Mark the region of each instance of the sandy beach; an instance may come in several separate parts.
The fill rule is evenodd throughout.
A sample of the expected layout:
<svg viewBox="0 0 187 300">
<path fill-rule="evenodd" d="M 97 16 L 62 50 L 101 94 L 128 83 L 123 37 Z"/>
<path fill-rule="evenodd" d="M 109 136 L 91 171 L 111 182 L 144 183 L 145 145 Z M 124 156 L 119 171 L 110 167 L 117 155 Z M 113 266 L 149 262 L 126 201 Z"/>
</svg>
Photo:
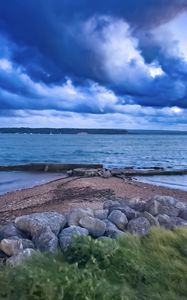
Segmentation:
<svg viewBox="0 0 187 300">
<path fill-rule="evenodd" d="M 112 177 L 107 179 L 99 177 L 69 177 L 60 179 L 41 185 L 5 194 L 0 196 L 0 223 L 2 224 L 12 220 L 17 216 L 38 212 L 51 211 L 63 212 L 75 207 L 97 208 L 101 208 L 104 201 L 110 199 L 118 197 L 123 198 L 137 198 L 143 200 L 148 200 L 155 195 L 167 195 L 175 197 L 182 201 L 187 201 L 187 192 L 143 183 L 132 180 L 123 179 Z"/>
</svg>

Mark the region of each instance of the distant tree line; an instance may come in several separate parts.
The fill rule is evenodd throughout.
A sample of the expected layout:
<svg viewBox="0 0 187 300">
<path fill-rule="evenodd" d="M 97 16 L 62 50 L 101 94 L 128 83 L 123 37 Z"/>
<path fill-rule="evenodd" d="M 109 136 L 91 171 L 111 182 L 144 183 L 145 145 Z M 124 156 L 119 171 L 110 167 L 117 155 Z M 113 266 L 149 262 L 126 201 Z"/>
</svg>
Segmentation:
<svg viewBox="0 0 187 300">
<path fill-rule="evenodd" d="M 22 127 L 20 128 L 0 128 L 0 133 L 7 134 L 110 134 L 121 135 L 126 134 L 129 132 L 127 130 L 121 129 L 87 129 L 67 128 L 26 128 Z"/>
</svg>

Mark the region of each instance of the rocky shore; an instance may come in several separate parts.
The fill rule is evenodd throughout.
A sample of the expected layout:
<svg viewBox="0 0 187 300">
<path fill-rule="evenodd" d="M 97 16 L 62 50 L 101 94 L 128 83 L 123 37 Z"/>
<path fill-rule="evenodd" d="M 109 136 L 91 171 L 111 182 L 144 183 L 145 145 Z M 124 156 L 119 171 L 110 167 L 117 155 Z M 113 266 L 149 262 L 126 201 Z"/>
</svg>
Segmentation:
<svg viewBox="0 0 187 300">
<path fill-rule="evenodd" d="M 59 249 L 66 251 L 73 244 L 75 236 L 90 236 L 93 238 L 104 242 L 108 240 L 115 239 L 119 237 L 125 237 L 127 233 L 140 236 L 144 236 L 148 234 L 152 226 L 160 226 L 172 231 L 177 227 L 187 227 L 187 204 L 169 196 L 162 196 L 158 195 L 147 201 L 140 201 L 136 199 L 119 198 L 115 198 L 105 201 L 101 209 L 81 208 L 74 208 L 64 213 L 54 212 L 35 213 L 18 217 L 12 222 L 5 225 L 0 228 L 0 260 L 12 266 L 19 264 L 29 257 L 40 252 L 49 252 L 54 253 Z"/>
<path fill-rule="evenodd" d="M 166 188 L 135 181 L 129 176 L 120 175 L 117 177 L 110 174 L 112 173 L 104 169 L 90 169 L 84 170 L 79 168 L 68 172 L 67 176 L 51 182 L 30 188 L 20 190 L 15 192 L 11 192 L 0 196 L 0 224 L 2 225 L 14 220 L 18 216 L 29 214 L 36 212 L 52 211 L 65 212 L 73 208 L 82 208 L 101 209 L 105 201 L 117 197 L 130 199 L 135 198 L 139 201 L 146 201 L 153 198 L 157 194 L 165 196 L 168 195 L 176 198 L 182 201 L 186 202 L 187 197 L 187 193 L 184 191 Z"/>
<path fill-rule="evenodd" d="M 0 196 L 0 262 L 5 262 L 11 265 L 16 265 L 23 261 L 27 258 L 40 252 L 55 252 L 59 249 L 66 251 L 72 244 L 74 240 L 74 236 L 90 236 L 94 239 L 105 241 L 124 236 L 128 233 L 143 236 L 148 234 L 152 226 L 160 226 L 172 231 L 178 226 L 187 227 L 187 192 L 155 186 L 134 181 L 130 176 L 120 169 L 113 170 L 109 170 L 102 168 L 75 168 L 71 170 L 66 170 L 67 177 L 45 184 L 31 188 L 10 193 Z"/>
</svg>

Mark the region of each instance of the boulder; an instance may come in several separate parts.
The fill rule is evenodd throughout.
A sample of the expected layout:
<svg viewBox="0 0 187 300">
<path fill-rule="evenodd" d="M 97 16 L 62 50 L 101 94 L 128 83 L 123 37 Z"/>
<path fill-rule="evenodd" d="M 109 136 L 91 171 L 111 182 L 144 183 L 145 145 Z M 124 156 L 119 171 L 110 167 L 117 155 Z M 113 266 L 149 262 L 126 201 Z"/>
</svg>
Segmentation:
<svg viewBox="0 0 187 300">
<path fill-rule="evenodd" d="M 153 215 L 153 216 L 157 216 L 159 214 L 167 214 L 167 215 L 172 217 L 176 217 L 179 215 L 180 209 L 177 205 L 178 201 L 174 198 L 169 196 L 155 196 L 154 198 L 147 203 L 147 211 Z"/>
<path fill-rule="evenodd" d="M 23 263 L 27 260 L 31 258 L 32 256 L 37 254 L 37 251 L 36 251 L 32 249 L 22 249 L 24 250 L 20 250 L 20 252 L 18 254 L 7 259 L 6 263 L 9 265 L 14 267 Z"/>
<path fill-rule="evenodd" d="M 173 197 L 169 196 L 156 195 L 155 197 L 154 195 L 154 200 L 158 201 L 158 202 L 164 206 L 174 206 L 175 208 L 175 204 L 176 205 L 178 201 Z"/>
<path fill-rule="evenodd" d="M 108 209 L 98 209 L 94 211 L 94 214 L 95 218 L 102 220 L 106 219 L 108 217 L 109 211 Z"/>
<path fill-rule="evenodd" d="M 150 200 L 147 204 L 147 208 L 146 209 L 151 215 L 156 216 L 159 214 L 159 204 L 160 206 L 159 202 L 153 199 L 154 200 Z"/>
<path fill-rule="evenodd" d="M 119 228 L 119 229 L 124 230 L 128 222 L 126 215 L 119 210 L 113 210 L 108 217 L 109 220 Z"/>
<path fill-rule="evenodd" d="M 131 220 L 136 218 L 140 216 L 141 214 L 141 213 L 137 211 L 126 205 L 127 206 L 121 206 L 117 208 L 119 210 L 125 214 L 128 220 Z"/>
<path fill-rule="evenodd" d="M 90 234 L 94 237 L 99 237 L 104 235 L 106 229 L 106 225 L 103 221 L 93 217 L 87 216 L 80 218 L 79 224 L 80 226 L 88 230 Z"/>
<path fill-rule="evenodd" d="M 66 224 L 66 219 L 64 215 L 54 212 L 48 212 L 44 213 L 34 213 L 30 215 L 20 216 L 22 217 L 17 217 L 15 220 L 15 226 L 20 230 L 26 233 L 32 237 L 32 238 L 40 235 L 45 229 L 46 228 L 50 228 L 52 232 L 56 235 L 58 235 L 60 231 Z"/>
<path fill-rule="evenodd" d="M 179 208 L 180 211 L 186 210 L 187 208 L 187 204 L 184 203 L 180 201 L 177 201 L 176 205 L 175 203 L 175 207 Z"/>
<path fill-rule="evenodd" d="M 125 235 L 125 233 L 117 228 L 117 226 L 115 225 L 107 219 L 108 220 L 104 220 L 104 221 L 106 225 L 105 236 L 108 237 L 113 238 L 117 238 L 121 236 Z"/>
<path fill-rule="evenodd" d="M 182 207 L 184 208 L 180 209 L 179 217 L 180 217 L 185 220 L 187 221 L 187 207 Z"/>
<path fill-rule="evenodd" d="M 143 217 L 139 217 L 130 221 L 129 222 L 127 227 L 128 231 L 132 234 L 137 234 L 135 235 L 143 236 L 147 234 L 148 234 L 148 231 L 149 233 L 151 227 L 150 223 L 147 218 Z"/>
<path fill-rule="evenodd" d="M 74 237 L 79 236 L 87 236 L 89 233 L 87 229 L 77 226 L 70 226 L 70 227 L 63 229 L 59 235 L 59 240 L 61 249 L 64 251 L 68 249 L 72 245 Z"/>
<path fill-rule="evenodd" d="M 155 217 L 146 211 L 143 213 L 142 212 L 142 216 L 146 218 L 147 220 L 148 218 L 148 220 L 152 227 L 153 226 L 159 226 L 159 223 L 156 217 Z"/>
<path fill-rule="evenodd" d="M 161 215 L 159 215 L 158 214 L 157 219 L 160 225 L 161 226 L 167 229 L 172 230 L 176 228 L 176 227 L 183 226 L 187 226 L 187 222 L 181 218 L 177 217 L 171 217 L 165 214 Z"/>
<path fill-rule="evenodd" d="M 21 250 L 28 248 L 34 248 L 34 247 L 33 243 L 29 240 L 16 238 L 17 239 L 3 239 L 0 244 L 0 249 L 8 256 L 12 256 L 17 255 L 20 251 Z"/>
<path fill-rule="evenodd" d="M 40 250 L 42 252 L 49 252 L 54 253 L 57 251 L 58 247 L 58 239 L 56 235 L 51 231 L 50 227 L 46 227 L 39 235 L 37 235 L 33 238 L 33 242 L 34 242 L 36 248 Z"/>
<path fill-rule="evenodd" d="M 103 178 L 108 178 L 112 177 L 112 175 L 110 171 L 111 170 L 105 169 L 101 169 L 98 171 L 98 175 Z"/>
<path fill-rule="evenodd" d="M 76 209 L 72 209 L 69 213 L 67 217 L 68 226 L 78 226 L 79 224 L 80 219 L 85 216 L 91 216 L 93 217 L 94 215 L 92 210 L 91 209 L 87 209 L 75 208 Z"/>
<path fill-rule="evenodd" d="M 16 227 L 14 223 L 8 223 L 10 224 L 3 225 L 0 229 L 0 240 L 9 238 L 15 236 L 13 237 L 17 236 L 19 238 L 27 238 L 27 235 L 22 232 L 17 228 Z"/>
<path fill-rule="evenodd" d="M 106 201 L 105 201 L 103 205 L 103 209 L 109 209 L 110 210 L 112 208 L 116 209 L 118 209 L 116 208 L 120 206 L 120 202 L 117 200 L 108 200 Z"/>
<path fill-rule="evenodd" d="M 133 199 L 129 199 L 127 203 L 125 204 L 136 211 L 140 212 L 144 212 L 146 209 L 147 202 L 145 201 L 143 201 L 139 198 L 131 198 Z"/>
</svg>

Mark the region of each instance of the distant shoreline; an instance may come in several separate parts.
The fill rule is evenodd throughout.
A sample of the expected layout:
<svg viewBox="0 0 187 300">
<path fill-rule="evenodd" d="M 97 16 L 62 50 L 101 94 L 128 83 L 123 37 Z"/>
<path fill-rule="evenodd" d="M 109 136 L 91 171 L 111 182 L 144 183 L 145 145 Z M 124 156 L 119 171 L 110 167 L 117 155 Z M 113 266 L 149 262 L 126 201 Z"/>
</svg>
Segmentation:
<svg viewBox="0 0 187 300">
<path fill-rule="evenodd" d="M 128 134 L 133 135 L 139 135 L 144 134 L 149 135 L 153 134 L 160 135 L 186 135 L 187 131 L 171 130 L 144 130 L 138 129 L 140 130 L 132 129 L 123 129 L 97 128 L 99 129 L 93 128 L 40 128 L 18 127 L 9 127 L 7 128 L 0 128 L 0 134 L 47 134 L 51 135 L 60 134 L 76 134 L 81 135 L 94 134 L 99 135 L 97 134 L 106 135 L 124 135 Z"/>
<path fill-rule="evenodd" d="M 0 133 L 5 134 L 51 134 L 78 134 L 82 135 L 91 134 L 97 134 L 116 135 L 121 135 L 128 134 L 128 131 L 124 129 L 88 129 L 84 128 L 80 129 L 76 128 L 0 128 Z"/>
</svg>

